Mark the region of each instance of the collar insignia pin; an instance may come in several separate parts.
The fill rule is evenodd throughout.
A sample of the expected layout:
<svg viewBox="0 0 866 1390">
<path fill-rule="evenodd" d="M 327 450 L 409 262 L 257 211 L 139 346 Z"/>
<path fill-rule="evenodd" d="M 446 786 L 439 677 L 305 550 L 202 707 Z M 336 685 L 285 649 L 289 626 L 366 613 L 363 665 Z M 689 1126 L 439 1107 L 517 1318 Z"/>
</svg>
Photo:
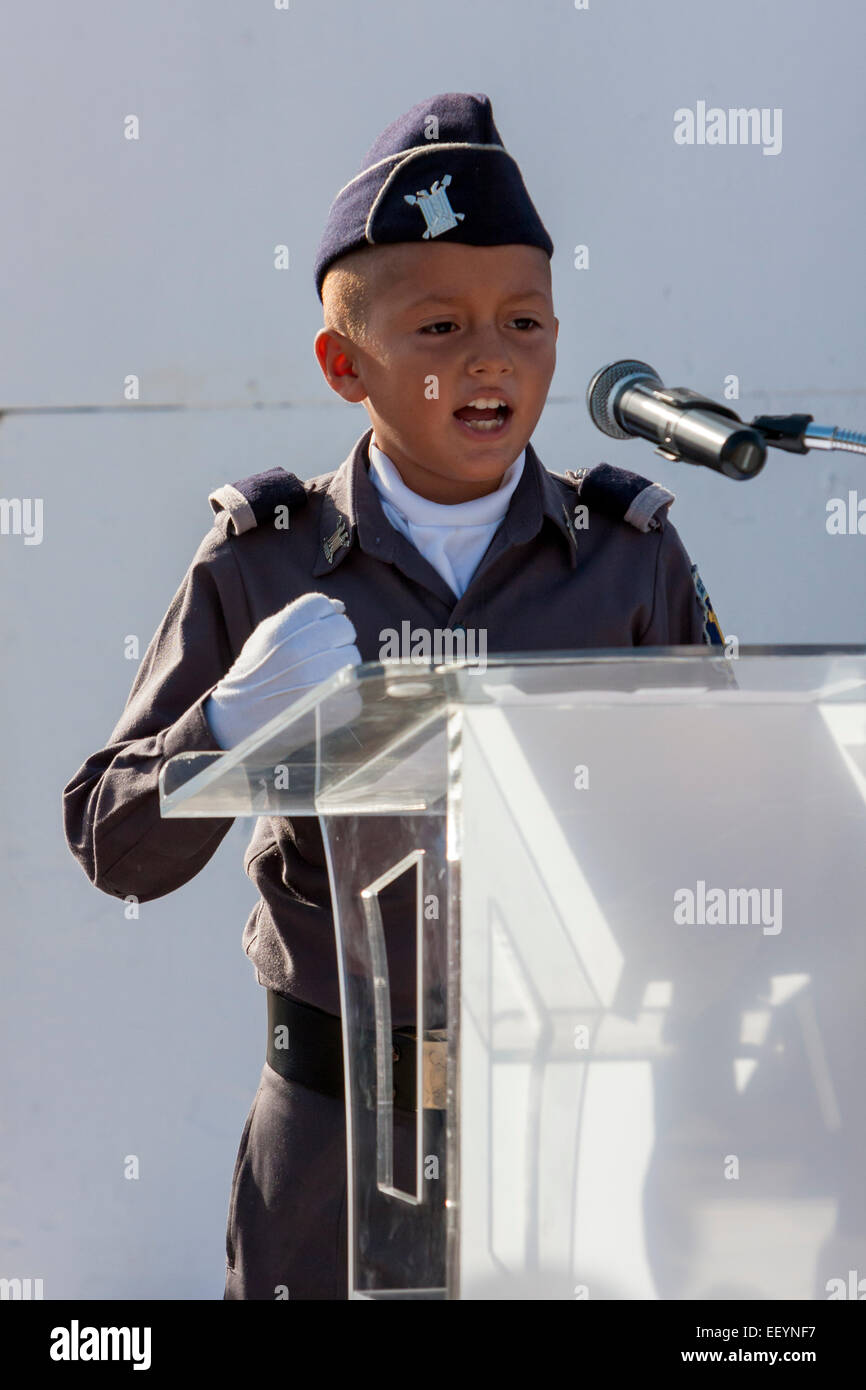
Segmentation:
<svg viewBox="0 0 866 1390">
<path fill-rule="evenodd" d="M 435 180 L 429 190 L 420 190 L 414 195 L 404 195 L 404 200 L 408 203 L 419 207 L 425 218 L 426 229 L 423 233 L 423 239 L 433 238 L 451 229 L 466 217 L 464 213 L 455 213 L 450 204 L 446 189 L 451 182 L 451 175 L 447 174 L 440 180 Z"/>
<path fill-rule="evenodd" d="M 325 557 L 330 565 L 333 561 L 334 554 L 343 546 L 349 544 L 349 537 L 346 527 L 344 518 L 340 517 L 339 524 L 331 536 L 325 539 L 323 546 Z"/>
</svg>

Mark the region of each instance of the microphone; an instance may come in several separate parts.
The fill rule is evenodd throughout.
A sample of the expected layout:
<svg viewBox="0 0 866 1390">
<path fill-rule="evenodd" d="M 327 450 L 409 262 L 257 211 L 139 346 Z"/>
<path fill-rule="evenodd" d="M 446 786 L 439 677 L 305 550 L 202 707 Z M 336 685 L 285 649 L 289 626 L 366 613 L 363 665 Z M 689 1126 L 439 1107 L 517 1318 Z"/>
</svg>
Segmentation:
<svg viewBox="0 0 866 1390">
<path fill-rule="evenodd" d="M 593 421 L 602 432 L 618 440 L 638 436 L 657 444 L 656 453 L 669 460 L 707 466 L 732 479 L 745 480 L 756 476 L 763 468 L 766 458 L 766 441 L 758 429 L 743 423 L 734 411 L 687 388 L 666 388 L 653 368 L 641 361 L 625 359 L 604 366 L 592 377 L 587 392 L 587 407 Z"/>
</svg>

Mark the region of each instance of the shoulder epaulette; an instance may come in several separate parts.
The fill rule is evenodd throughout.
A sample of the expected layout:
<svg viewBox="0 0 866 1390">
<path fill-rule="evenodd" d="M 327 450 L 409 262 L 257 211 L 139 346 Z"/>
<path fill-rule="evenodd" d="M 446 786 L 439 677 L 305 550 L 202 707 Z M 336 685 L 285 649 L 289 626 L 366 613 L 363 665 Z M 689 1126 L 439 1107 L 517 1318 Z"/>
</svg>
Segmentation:
<svg viewBox="0 0 866 1390">
<path fill-rule="evenodd" d="M 589 508 L 617 520 L 622 520 L 645 532 L 660 529 L 666 511 L 675 499 L 675 495 L 661 485 L 633 472 L 603 462 L 590 469 L 568 470 L 564 475 L 567 481 L 575 487 L 583 503 Z"/>
<path fill-rule="evenodd" d="M 240 534 L 273 519 L 275 507 L 282 505 L 292 508 L 303 504 L 307 498 L 306 490 L 301 480 L 281 467 L 277 467 L 229 484 L 225 484 L 210 494 L 208 499 L 215 515 L 225 510 L 229 515 L 227 531 Z"/>
</svg>

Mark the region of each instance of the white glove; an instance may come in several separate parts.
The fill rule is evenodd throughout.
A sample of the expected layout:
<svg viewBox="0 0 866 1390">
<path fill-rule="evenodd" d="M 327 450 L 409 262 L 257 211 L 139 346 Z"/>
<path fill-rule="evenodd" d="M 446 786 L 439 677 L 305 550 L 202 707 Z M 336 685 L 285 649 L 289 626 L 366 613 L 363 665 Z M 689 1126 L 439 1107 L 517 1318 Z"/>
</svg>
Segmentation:
<svg viewBox="0 0 866 1390">
<path fill-rule="evenodd" d="M 215 739 L 224 750 L 235 746 L 317 685 L 342 668 L 361 663 L 354 626 L 346 615 L 343 602 L 313 591 L 286 605 L 283 609 L 263 620 L 249 636 L 233 665 L 211 693 L 204 706 L 204 715 Z"/>
</svg>

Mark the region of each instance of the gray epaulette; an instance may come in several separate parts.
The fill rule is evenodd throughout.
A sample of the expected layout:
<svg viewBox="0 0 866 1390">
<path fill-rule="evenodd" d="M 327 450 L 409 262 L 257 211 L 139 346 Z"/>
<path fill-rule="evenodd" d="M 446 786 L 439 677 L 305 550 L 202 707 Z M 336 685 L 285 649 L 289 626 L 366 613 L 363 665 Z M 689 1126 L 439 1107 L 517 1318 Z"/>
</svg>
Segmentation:
<svg viewBox="0 0 866 1390">
<path fill-rule="evenodd" d="M 280 505 L 295 508 L 307 501 L 306 490 L 301 480 L 281 467 L 277 467 L 229 484 L 225 484 L 210 494 L 208 499 L 215 515 L 225 510 L 229 516 L 227 530 L 238 535 L 259 525 L 273 520 L 275 508 Z"/>
<path fill-rule="evenodd" d="M 665 513 L 675 499 L 675 495 L 661 485 L 633 472 L 604 463 L 600 463 L 590 469 L 567 470 L 564 477 L 577 491 L 582 502 L 589 508 L 615 519 L 624 521 L 644 532 L 661 529 L 663 518 L 659 513 Z"/>
</svg>

